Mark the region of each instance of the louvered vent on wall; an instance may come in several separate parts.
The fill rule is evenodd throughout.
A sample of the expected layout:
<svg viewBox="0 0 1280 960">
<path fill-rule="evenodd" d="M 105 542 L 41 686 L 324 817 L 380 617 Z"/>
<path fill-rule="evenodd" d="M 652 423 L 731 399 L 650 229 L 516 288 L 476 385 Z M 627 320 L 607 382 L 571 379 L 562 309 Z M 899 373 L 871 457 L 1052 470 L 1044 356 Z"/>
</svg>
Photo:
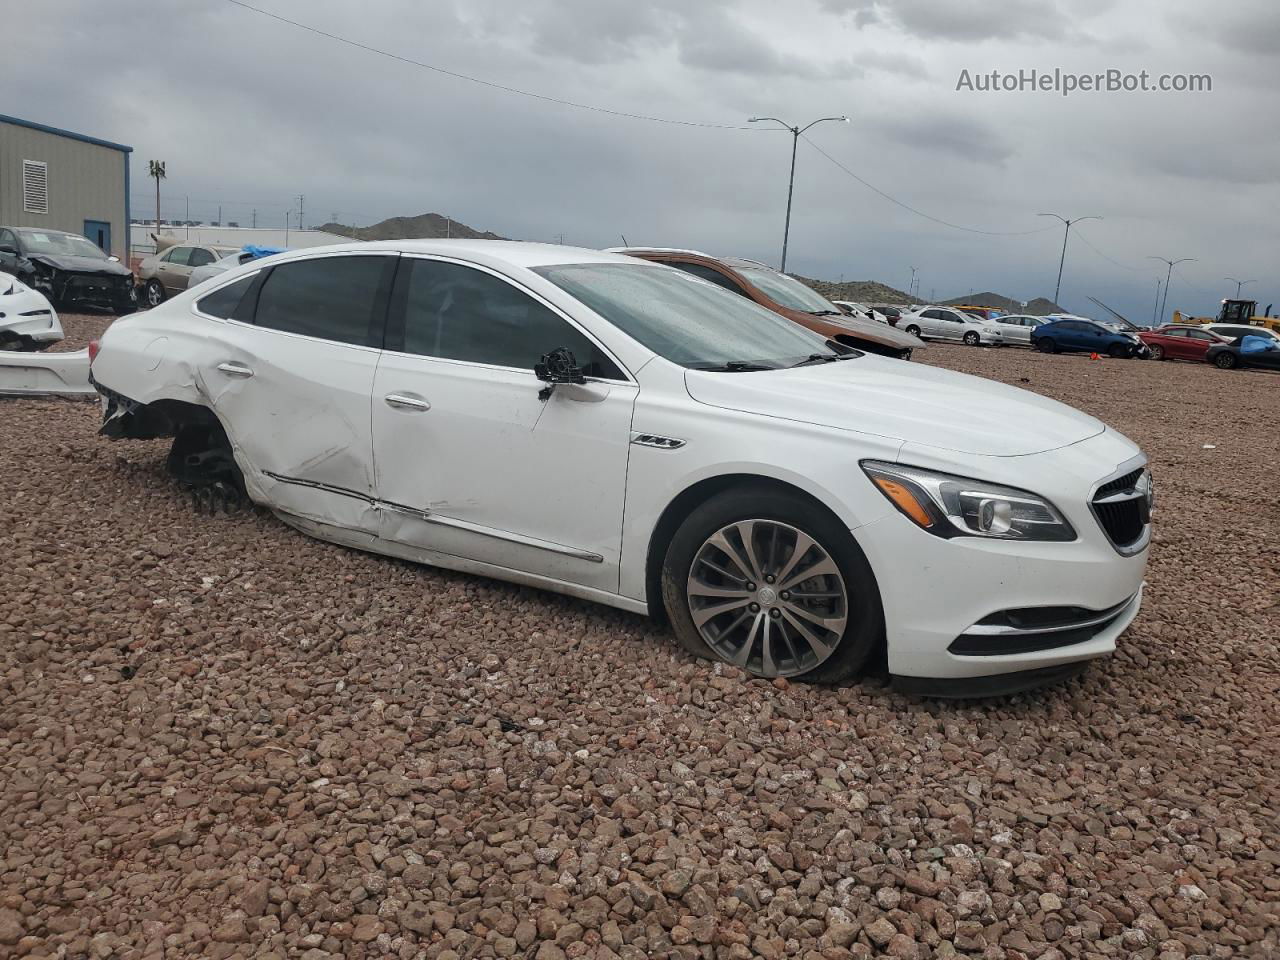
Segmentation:
<svg viewBox="0 0 1280 960">
<path fill-rule="evenodd" d="M 27 213 L 48 215 L 49 209 L 47 162 L 23 160 L 22 172 L 23 194 L 23 209 Z"/>
</svg>

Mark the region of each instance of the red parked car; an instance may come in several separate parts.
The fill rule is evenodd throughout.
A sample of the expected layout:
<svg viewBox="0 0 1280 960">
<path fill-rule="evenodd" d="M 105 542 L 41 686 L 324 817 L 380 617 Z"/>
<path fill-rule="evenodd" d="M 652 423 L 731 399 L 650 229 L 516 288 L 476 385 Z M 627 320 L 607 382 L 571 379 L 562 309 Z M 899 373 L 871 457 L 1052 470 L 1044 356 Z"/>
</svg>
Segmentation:
<svg viewBox="0 0 1280 960">
<path fill-rule="evenodd" d="M 1212 344 L 1230 342 L 1226 339 L 1199 326 L 1170 324 L 1153 330 L 1141 332 L 1137 336 L 1150 348 L 1150 359 L 1156 360 L 1173 359 L 1200 361 L 1205 361 L 1207 351 Z"/>
</svg>

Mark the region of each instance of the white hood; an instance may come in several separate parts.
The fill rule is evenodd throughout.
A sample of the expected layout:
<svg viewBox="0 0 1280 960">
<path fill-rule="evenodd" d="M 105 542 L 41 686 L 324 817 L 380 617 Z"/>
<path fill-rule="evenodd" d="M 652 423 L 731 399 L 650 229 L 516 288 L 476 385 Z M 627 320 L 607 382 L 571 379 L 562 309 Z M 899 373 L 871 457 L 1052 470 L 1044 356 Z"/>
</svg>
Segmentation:
<svg viewBox="0 0 1280 960">
<path fill-rule="evenodd" d="M 726 373 L 688 370 L 685 386 L 694 400 L 714 406 L 885 437 L 909 443 L 985 456 L 1018 456 L 1059 448 L 1094 436 L 1107 429 L 1100 421 L 1068 406 L 1030 392 L 981 378 L 914 363 L 872 356 L 785 370 L 742 373 Z"/>
</svg>

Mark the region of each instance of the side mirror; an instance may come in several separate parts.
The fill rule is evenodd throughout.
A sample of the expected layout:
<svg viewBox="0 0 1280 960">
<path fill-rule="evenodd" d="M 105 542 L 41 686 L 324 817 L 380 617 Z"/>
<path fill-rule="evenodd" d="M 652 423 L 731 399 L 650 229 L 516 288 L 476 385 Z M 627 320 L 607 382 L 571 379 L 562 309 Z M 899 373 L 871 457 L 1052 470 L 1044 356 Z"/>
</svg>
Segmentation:
<svg viewBox="0 0 1280 960">
<path fill-rule="evenodd" d="M 539 393 L 539 398 L 544 401 L 549 399 L 556 386 L 560 384 L 584 384 L 585 380 L 574 354 L 566 347 L 559 347 L 542 356 L 539 363 L 535 364 L 534 372 L 537 379 L 547 384 Z"/>
</svg>

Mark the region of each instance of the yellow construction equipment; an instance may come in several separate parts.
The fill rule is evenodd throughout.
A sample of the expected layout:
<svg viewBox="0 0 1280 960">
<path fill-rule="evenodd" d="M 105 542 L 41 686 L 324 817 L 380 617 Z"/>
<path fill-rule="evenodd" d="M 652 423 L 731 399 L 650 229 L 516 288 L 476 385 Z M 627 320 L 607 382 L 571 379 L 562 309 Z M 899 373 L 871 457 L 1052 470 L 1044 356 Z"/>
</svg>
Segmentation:
<svg viewBox="0 0 1280 960">
<path fill-rule="evenodd" d="M 1195 324 L 1226 323 L 1258 326 L 1280 331 L 1280 317 L 1271 317 L 1271 305 L 1268 305 L 1265 316 L 1258 313 L 1256 300 L 1224 299 L 1221 304 L 1220 313 L 1215 317 L 1195 317 L 1185 316 L 1175 309 L 1172 322 L 1176 324 Z"/>
</svg>

